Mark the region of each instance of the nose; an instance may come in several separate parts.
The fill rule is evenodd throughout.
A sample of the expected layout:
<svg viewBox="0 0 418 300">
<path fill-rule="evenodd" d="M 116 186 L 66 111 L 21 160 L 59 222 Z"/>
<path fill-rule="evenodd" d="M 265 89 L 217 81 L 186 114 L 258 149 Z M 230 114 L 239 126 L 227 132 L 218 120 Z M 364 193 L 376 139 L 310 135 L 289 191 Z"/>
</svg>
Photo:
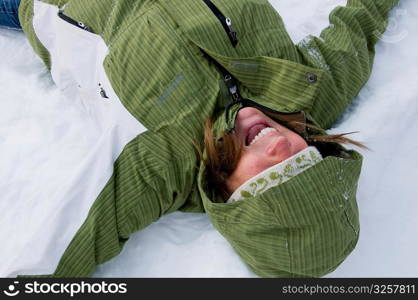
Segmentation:
<svg viewBox="0 0 418 300">
<path fill-rule="evenodd" d="M 237 118 L 241 119 L 242 120 L 247 118 L 255 114 L 258 114 L 259 112 L 256 108 L 250 107 L 245 107 L 241 109 L 240 109 L 238 113 Z"/>
</svg>

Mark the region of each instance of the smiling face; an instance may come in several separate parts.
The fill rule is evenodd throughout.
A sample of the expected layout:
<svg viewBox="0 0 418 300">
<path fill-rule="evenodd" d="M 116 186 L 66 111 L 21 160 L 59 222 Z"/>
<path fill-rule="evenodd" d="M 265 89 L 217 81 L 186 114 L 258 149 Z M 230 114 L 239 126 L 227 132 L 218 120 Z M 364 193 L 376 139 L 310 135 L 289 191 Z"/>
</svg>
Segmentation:
<svg viewBox="0 0 418 300">
<path fill-rule="evenodd" d="M 246 181 L 256 175 L 268 168 L 283 161 L 309 146 L 305 140 L 299 135 L 276 122 L 257 109 L 250 107 L 245 107 L 238 112 L 235 123 L 235 133 L 243 146 L 242 153 L 237 166 L 226 182 L 227 189 L 231 193 Z"/>
</svg>

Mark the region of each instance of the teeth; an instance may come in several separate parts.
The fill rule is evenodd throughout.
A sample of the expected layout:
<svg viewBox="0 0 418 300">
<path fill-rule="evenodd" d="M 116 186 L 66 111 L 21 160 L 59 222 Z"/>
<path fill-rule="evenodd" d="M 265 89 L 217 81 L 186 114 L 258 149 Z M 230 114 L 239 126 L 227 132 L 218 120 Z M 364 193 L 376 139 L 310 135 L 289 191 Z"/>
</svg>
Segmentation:
<svg viewBox="0 0 418 300">
<path fill-rule="evenodd" d="M 263 129 L 254 137 L 255 138 L 251 141 L 250 145 L 254 144 L 256 141 L 265 135 L 273 131 L 276 131 L 276 129 L 271 127 L 268 127 Z"/>
</svg>

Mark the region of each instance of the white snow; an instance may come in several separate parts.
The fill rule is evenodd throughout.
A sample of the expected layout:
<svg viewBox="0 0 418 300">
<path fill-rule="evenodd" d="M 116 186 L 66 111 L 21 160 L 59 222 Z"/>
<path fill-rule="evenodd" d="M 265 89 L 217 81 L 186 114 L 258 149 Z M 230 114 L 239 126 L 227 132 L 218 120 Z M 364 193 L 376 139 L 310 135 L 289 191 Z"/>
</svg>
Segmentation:
<svg viewBox="0 0 418 300">
<path fill-rule="evenodd" d="M 418 251 L 418 183 L 418 121 L 418 34 L 418 0 L 401 0 L 401 4 L 393 11 L 389 28 L 377 46 L 373 72 L 369 81 L 340 120 L 330 132 L 342 132 L 359 131 L 353 138 L 365 142 L 373 151 L 358 150 L 364 155 L 364 164 L 359 184 L 358 197 L 361 222 L 360 240 L 355 250 L 339 268 L 327 277 L 418 277 L 418 267 L 415 256 Z M 7 231 L 11 240 L 22 239 L 16 232 L 22 232 L 30 222 L 4 213 L 10 203 L 30 204 L 36 208 L 37 217 L 42 218 L 44 209 L 35 205 L 50 194 L 55 192 L 54 183 L 72 175 L 72 165 L 81 159 L 97 137 L 98 129 L 89 120 L 81 104 L 62 97 L 54 85 L 46 68 L 32 50 L 22 33 L 0 28 L 0 150 L 0 227 L 3 234 Z M 120 255 L 100 266 L 94 276 L 101 277 L 251 277 L 255 276 L 240 259 L 228 243 L 212 226 L 206 215 L 176 212 L 166 216 L 142 231 L 132 235 Z M 294 42 L 299 42 L 309 34 L 319 35 L 320 31 L 328 25 L 328 13 L 336 6 L 345 4 L 347 0 L 270 0 L 274 7 L 279 11 Z"/>
</svg>

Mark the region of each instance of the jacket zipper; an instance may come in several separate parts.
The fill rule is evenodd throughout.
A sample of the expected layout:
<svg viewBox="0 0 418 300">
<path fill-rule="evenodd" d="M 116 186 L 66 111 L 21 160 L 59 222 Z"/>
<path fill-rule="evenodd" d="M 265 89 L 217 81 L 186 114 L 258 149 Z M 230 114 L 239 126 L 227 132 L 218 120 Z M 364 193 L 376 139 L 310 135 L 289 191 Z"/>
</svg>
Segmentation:
<svg viewBox="0 0 418 300">
<path fill-rule="evenodd" d="M 65 15 L 61 12 L 59 12 L 58 15 L 60 18 L 79 28 L 90 32 L 93 33 L 93 31 L 87 26 L 84 23 L 80 22 L 77 21 Z"/>
<path fill-rule="evenodd" d="M 208 0 L 203 0 L 207 6 L 208 6 L 218 19 L 222 25 L 228 36 L 230 40 L 233 47 L 235 47 L 238 43 L 237 35 L 232 26 L 232 20 L 229 18 L 224 16 L 220 10 L 214 5 L 212 1 Z"/>
</svg>

